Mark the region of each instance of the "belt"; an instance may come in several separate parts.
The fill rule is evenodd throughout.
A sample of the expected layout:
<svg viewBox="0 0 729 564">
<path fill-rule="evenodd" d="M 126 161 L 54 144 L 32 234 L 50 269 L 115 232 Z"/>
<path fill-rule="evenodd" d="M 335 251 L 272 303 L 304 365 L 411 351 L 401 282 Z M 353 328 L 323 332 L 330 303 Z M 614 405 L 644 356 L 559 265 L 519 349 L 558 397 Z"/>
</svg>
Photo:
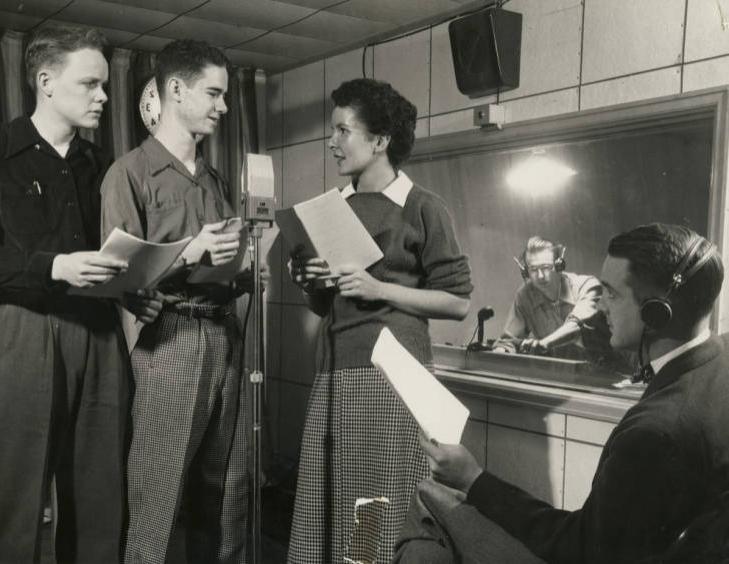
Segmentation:
<svg viewBox="0 0 729 564">
<path fill-rule="evenodd" d="M 164 308 L 164 311 L 181 316 L 192 318 L 202 318 L 207 319 L 220 320 L 235 316 L 234 306 L 230 304 L 221 305 L 186 303 L 176 303 Z"/>
</svg>

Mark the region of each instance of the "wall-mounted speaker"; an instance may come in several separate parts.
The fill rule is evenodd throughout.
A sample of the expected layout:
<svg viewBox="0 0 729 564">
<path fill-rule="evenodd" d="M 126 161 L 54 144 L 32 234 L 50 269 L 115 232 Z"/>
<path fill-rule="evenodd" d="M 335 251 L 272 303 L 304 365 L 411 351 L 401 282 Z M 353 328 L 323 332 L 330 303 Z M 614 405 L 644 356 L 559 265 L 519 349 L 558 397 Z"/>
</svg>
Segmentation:
<svg viewBox="0 0 729 564">
<path fill-rule="evenodd" d="M 499 91 L 511 90 L 519 86 L 522 23 L 522 14 L 497 8 L 490 8 L 457 19 L 449 23 L 449 34 L 457 85 L 460 92 L 472 98 L 479 97 Z"/>
</svg>

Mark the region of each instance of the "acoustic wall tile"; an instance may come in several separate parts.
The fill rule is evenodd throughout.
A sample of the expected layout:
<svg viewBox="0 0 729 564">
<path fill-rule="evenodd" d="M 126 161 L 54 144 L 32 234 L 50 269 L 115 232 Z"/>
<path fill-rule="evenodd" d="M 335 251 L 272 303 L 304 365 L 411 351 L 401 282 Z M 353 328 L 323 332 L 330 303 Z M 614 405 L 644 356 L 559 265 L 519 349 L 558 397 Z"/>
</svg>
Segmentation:
<svg viewBox="0 0 729 564">
<path fill-rule="evenodd" d="M 331 114 L 333 107 L 331 96 L 332 91 L 346 81 L 353 79 L 360 78 L 364 75 L 368 77 L 373 77 L 373 48 L 357 49 L 325 59 L 325 74 L 324 94 L 325 100 L 324 129 L 325 135 L 329 135 Z"/>
<path fill-rule="evenodd" d="M 0 0 L 0 14 L 5 18 L 6 14 L 11 15 L 22 16 L 30 18 L 45 18 L 61 10 L 68 4 L 68 0 Z M 3 27 L 6 27 L 6 20 L 2 18 Z"/>
<path fill-rule="evenodd" d="M 506 100 L 531 94 L 555 90 L 579 84 L 581 33 L 582 11 L 582 2 L 578 0 L 544 0 L 537 2 L 530 0 L 514 0 L 507 5 L 505 9 L 523 14 L 520 74 L 520 86 L 516 89 L 503 92 L 500 98 Z"/>
<path fill-rule="evenodd" d="M 506 108 L 506 124 L 538 118 L 577 111 L 578 107 L 579 89 L 576 87 L 568 89 L 504 102 L 502 103 Z"/>
<path fill-rule="evenodd" d="M 467 423 L 462 436 L 461 442 L 474 456 L 482 468 L 486 468 L 487 424 L 480 422 L 469 420 Z"/>
<path fill-rule="evenodd" d="M 31 16 L 24 13 L 5 11 L 0 11 L 0 21 L 5 29 L 18 31 L 20 32 L 27 31 L 41 21 L 41 16 Z"/>
<path fill-rule="evenodd" d="M 683 86 L 684 92 L 729 84 L 729 56 L 726 56 L 688 64 L 684 65 Z"/>
<path fill-rule="evenodd" d="M 467 109 L 434 116 L 430 118 L 430 136 L 469 130 L 478 128 L 473 123 L 473 109 Z"/>
<path fill-rule="evenodd" d="M 192 37 L 206 41 L 213 45 L 224 47 L 252 39 L 261 33 L 260 30 L 248 27 L 217 22 L 186 16 L 181 16 L 153 32 L 157 35 L 177 39 L 184 39 Z"/>
<path fill-rule="evenodd" d="M 556 438 L 497 426 L 489 424 L 487 446 L 487 469 L 497 476 L 521 488 L 539 498 L 558 507 L 562 506 L 563 492 L 564 452 L 564 440 Z"/>
<path fill-rule="evenodd" d="M 279 442 L 280 454 L 290 460 L 298 460 L 309 394 L 311 387 L 280 381 L 280 402 L 278 426 L 279 430 Z"/>
<path fill-rule="evenodd" d="M 279 146 L 283 144 L 283 94 L 284 78 L 283 73 L 279 73 L 271 75 L 266 78 L 266 100 L 267 120 L 266 129 L 267 133 L 266 146 L 269 148 Z"/>
<path fill-rule="evenodd" d="M 321 139 L 324 134 L 323 122 L 324 106 L 324 61 L 319 61 L 288 71 L 284 73 L 284 144 L 288 144 L 315 139 Z"/>
<path fill-rule="evenodd" d="M 283 193 L 281 203 L 282 207 L 286 208 L 320 194 L 324 191 L 324 150 L 322 142 L 318 140 L 283 148 Z M 290 279 L 286 265 L 290 251 L 289 247 L 284 243 L 281 248 L 281 263 L 282 273 L 281 292 L 282 300 L 288 303 L 296 303 L 303 304 L 305 301 L 300 290 Z"/>
<path fill-rule="evenodd" d="M 141 33 L 165 24 L 175 17 L 171 14 L 148 9 L 105 2 L 98 0 L 75 0 L 53 18 L 62 21 L 112 28 L 130 32 Z"/>
<path fill-rule="evenodd" d="M 340 2 L 332 7 L 327 11 L 389 23 L 394 23 L 402 25 L 432 17 L 438 17 L 457 6 L 449 0 L 419 0 L 415 2 L 399 2 L 391 0 L 350 0 L 346 2 Z"/>
<path fill-rule="evenodd" d="M 417 107 L 419 117 L 429 116 L 430 110 L 430 31 L 426 29 L 413 35 L 374 46 L 374 75 L 376 79 L 389 82 L 397 90 Z"/>
<path fill-rule="evenodd" d="M 281 322 L 281 363 L 280 378 L 284 380 L 309 385 L 313 383 L 315 368 L 315 362 L 316 342 L 321 318 L 309 310 L 307 306 L 283 304 L 282 309 Z"/>
<path fill-rule="evenodd" d="M 567 415 L 566 438 L 573 439 L 598 445 L 604 445 L 616 424 L 602 421 L 593 420 L 575 416 Z"/>
<path fill-rule="evenodd" d="M 431 67 L 431 105 L 430 112 L 431 116 L 464 108 L 495 102 L 497 96 L 493 95 L 472 99 L 461 93 L 458 89 L 455 74 L 448 30 L 448 22 L 432 28 Z"/>
<path fill-rule="evenodd" d="M 565 415 L 518 404 L 509 404 L 492 401 L 489 404 L 489 422 L 544 434 L 564 437 L 566 424 Z"/>
<path fill-rule="evenodd" d="M 281 204 L 285 208 L 318 195 L 324 191 L 324 151 L 321 140 L 316 140 L 283 148 L 283 171 L 282 175 L 283 181 L 283 192 Z"/>
<path fill-rule="evenodd" d="M 416 120 L 415 136 L 417 138 L 427 138 L 430 133 L 429 117 L 424 117 Z"/>
<path fill-rule="evenodd" d="M 566 445 L 565 462 L 564 497 L 564 509 L 572 511 L 581 508 L 590 491 L 592 482 L 599 460 L 602 448 L 598 446 L 584 444 L 576 442 L 567 441 Z"/>
<path fill-rule="evenodd" d="M 684 59 L 686 63 L 710 57 L 729 54 L 729 30 L 725 28 L 729 23 L 729 3 L 725 0 L 709 1 L 693 0 L 688 2 Z"/>
<path fill-rule="evenodd" d="M 596 83 L 583 86 L 581 90 L 581 110 L 623 103 L 680 93 L 680 66 L 674 67 Z"/>
<path fill-rule="evenodd" d="M 585 5 L 582 83 L 587 83 L 604 79 L 677 64 L 681 62 L 683 39 L 683 25 L 686 0 L 612 0 L 589 0 Z"/>
<path fill-rule="evenodd" d="M 455 394 L 458 398 L 469 410 L 469 420 L 484 422 L 484 423 L 488 422 L 488 401 L 485 397 L 479 396 L 457 393 Z"/>
<path fill-rule="evenodd" d="M 337 14 L 326 11 L 320 11 L 306 18 L 286 26 L 282 31 L 295 35 L 311 37 L 344 45 L 350 45 L 369 37 L 386 32 L 390 29 L 390 25 L 380 22 Z"/>
<path fill-rule="evenodd" d="M 266 0 L 263 10 L 260 0 L 214 0 L 205 4 L 191 13 L 196 17 L 208 19 L 215 22 L 222 21 L 237 25 L 243 25 L 257 28 L 263 31 L 289 24 L 301 18 L 310 16 L 315 10 L 272 0 Z"/>
</svg>

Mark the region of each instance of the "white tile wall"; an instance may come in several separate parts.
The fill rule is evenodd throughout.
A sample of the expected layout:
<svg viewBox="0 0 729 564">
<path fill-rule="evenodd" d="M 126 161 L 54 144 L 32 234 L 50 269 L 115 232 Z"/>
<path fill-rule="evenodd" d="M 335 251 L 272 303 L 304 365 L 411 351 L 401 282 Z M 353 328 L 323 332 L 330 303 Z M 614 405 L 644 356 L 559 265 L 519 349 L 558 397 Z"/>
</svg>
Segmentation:
<svg viewBox="0 0 729 564">
<path fill-rule="evenodd" d="M 582 2 L 578 0 L 541 0 L 537 2 L 530 0 L 513 0 L 504 8 L 523 14 L 522 29 L 520 84 L 519 88 L 502 93 L 501 99 L 506 100 L 531 94 L 576 86 L 579 82 L 582 9 Z"/>
<path fill-rule="evenodd" d="M 729 55 L 727 56 L 719 57 L 693 63 L 686 64 L 684 68 L 683 87 L 684 92 L 717 86 L 724 86 L 729 85 Z"/>
<path fill-rule="evenodd" d="M 582 82 L 591 82 L 638 72 L 677 64 L 681 62 L 682 53 L 685 0 L 587 0 L 585 9 Z"/>
<path fill-rule="evenodd" d="M 681 69 L 679 65 L 675 67 L 653 71 L 586 85 L 581 88 L 581 110 L 614 105 L 644 99 L 680 93 L 680 81 Z"/>
<path fill-rule="evenodd" d="M 285 145 L 321 138 L 324 132 L 323 124 L 324 104 L 324 64 L 322 60 L 284 73 L 284 89 L 283 104 L 284 110 L 283 141 Z"/>
<path fill-rule="evenodd" d="M 374 75 L 376 79 L 390 82 L 396 90 L 411 101 L 417 107 L 419 116 L 429 115 L 430 111 L 430 30 L 426 30 L 410 36 L 376 46 L 374 50 Z"/>
<path fill-rule="evenodd" d="M 685 54 L 686 62 L 712 57 L 729 54 L 729 2 L 722 0 L 707 1 L 703 0 L 688 0 Z"/>
</svg>

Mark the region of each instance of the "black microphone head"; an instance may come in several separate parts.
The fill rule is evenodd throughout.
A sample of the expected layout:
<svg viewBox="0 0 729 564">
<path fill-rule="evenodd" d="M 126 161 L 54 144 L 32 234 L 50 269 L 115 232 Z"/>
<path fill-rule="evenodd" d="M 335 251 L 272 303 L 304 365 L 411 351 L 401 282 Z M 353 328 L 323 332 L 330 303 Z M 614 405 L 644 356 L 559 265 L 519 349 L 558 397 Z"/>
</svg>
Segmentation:
<svg viewBox="0 0 729 564">
<path fill-rule="evenodd" d="M 485 321 L 493 317 L 494 316 L 494 312 L 493 308 L 489 307 L 484 307 L 479 310 L 477 315 L 479 321 Z"/>
</svg>

